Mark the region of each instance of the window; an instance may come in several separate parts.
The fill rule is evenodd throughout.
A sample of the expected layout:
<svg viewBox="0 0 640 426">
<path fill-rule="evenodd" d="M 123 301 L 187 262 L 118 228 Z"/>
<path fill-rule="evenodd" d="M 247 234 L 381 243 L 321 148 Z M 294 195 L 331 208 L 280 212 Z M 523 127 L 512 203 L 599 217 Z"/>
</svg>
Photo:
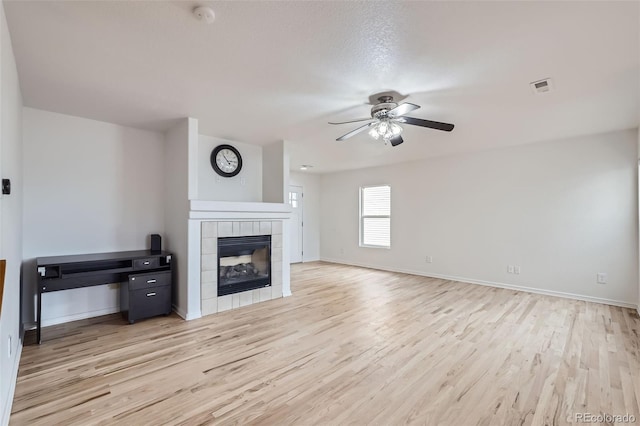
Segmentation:
<svg viewBox="0 0 640 426">
<path fill-rule="evenodd" d="M 295 192 L 289 192 L 289 203 L 293 208 L 297 208 L 298 201 L 297 196 L 298 194 Z"/>
<path fill-rule="evenodd" d="M 360 191 L 360 246 L 390 248 L 390 185 L 380 186 L 362 187 Z"/>
</svg>

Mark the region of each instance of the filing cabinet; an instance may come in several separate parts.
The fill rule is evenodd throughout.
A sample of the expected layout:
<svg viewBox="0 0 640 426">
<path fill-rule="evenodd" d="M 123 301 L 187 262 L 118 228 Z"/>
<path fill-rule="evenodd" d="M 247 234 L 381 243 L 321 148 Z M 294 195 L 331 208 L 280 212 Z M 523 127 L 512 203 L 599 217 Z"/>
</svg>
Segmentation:
<svg viewBox="0 0 640 426">
<path fill-rule="evenodd" d="M 121 310 L 124 317 L 129 323 L 133 323 L 138 320 L 148 318 L 159 315 L 167 315 L 171 313 L 172 276 L 170 271 L 165 271 L 131 274 L 127 282 L 123 282 L 120 287 L 120 300 Z"/>
</svg>

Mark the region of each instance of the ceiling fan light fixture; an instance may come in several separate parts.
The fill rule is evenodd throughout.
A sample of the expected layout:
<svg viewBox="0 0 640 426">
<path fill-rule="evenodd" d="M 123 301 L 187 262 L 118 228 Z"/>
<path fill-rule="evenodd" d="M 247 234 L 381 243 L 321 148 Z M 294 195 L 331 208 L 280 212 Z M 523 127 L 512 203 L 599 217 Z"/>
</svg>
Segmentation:
<svg viewBox="0 0 640 426">
<path fill-rule="evenodd" d="M 399 124 L 388 119 L 382 119 L 372 127 L 369 132 L 369 135 L 373 138 L 377 140 L 381 138 L 386 141 L 396 136 L 398 136 L 402 133 L 403 129 Z"/>
</svg>

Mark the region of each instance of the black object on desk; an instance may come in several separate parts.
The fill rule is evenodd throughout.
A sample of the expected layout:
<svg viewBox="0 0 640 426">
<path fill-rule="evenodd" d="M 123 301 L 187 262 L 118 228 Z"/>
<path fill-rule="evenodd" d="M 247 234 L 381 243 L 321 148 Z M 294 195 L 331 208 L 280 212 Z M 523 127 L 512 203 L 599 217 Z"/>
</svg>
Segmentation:
<svg viewBox="0 0 640 426">
<path fill-rule="evenodd" d="M 161 251 L 161 236 L 158 234 L 151 234 L 150 237 L 150 249 L 152 253 L 160 253 Z"/>
<path fill-rule="evenodd" d="M 153 253 L 149 250 L 133 251 L 64 256 L 42 257 L 36 259 L 38 275 L 37 304 L 37 343 L 41 344 L 41 327 L 42 293 L 114 283 L 128 283 L 120 288 L 121 309 L 129 322 L 156 315 L 171 313 L 171 266 L 172 254 L 168 252 Z"/>
</svg>

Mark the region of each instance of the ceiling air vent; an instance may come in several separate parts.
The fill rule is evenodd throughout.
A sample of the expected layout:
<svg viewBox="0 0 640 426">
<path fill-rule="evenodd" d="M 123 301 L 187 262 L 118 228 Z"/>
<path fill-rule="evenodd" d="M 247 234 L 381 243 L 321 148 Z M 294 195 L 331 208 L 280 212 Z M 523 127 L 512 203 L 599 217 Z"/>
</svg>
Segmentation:
<svg viewBox="0 0 640 426">
<path fill-rule="evenodd" d="M 548 92 L 552 90 L 553 86 L 552 81 L 550 78 L 546 78 L 541 80 L 530 83 L 531 88 L 534 94 L 539 94 Z"/>
</svg>

